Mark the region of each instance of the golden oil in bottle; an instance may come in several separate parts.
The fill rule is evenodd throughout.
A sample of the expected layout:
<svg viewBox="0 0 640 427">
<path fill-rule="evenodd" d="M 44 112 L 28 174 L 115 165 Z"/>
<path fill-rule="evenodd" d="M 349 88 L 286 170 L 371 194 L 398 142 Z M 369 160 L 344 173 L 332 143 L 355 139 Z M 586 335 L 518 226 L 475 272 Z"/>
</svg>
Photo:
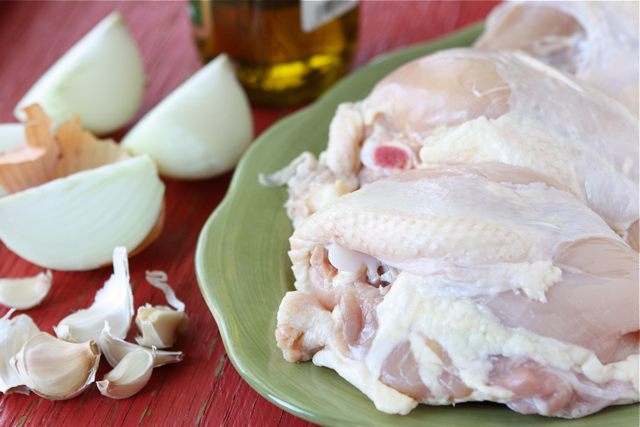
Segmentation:
<svg viewBox="0 0 640 427">
<path fill-rule="evenodd" d="M 290 106 L 313 100 L 347 72 L 357 39 L 359 9 L 358 2 L 353 0 L 214 0 L 190 1 L 195 36 L 201 56 L 207 62 L 224 51 L 235 62 L 238 79 L 244 87 L 251 102 L 258 105 L 279 106 Z"/>
</svg>

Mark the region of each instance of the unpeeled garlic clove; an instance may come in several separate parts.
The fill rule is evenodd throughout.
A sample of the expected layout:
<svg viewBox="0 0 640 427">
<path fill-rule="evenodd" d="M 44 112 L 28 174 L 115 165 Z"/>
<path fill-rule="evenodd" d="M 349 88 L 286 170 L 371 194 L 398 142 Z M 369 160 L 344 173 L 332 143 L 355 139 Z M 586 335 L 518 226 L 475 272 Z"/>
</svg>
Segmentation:
<svg viewBox="0 0 640 427">
<path fill-rule="evenodd" d="M 105 283 L 104 287 L 97 292 L 94 302 L 88 309 L 80 310 L 64 318 L 54 329 L 57 336 L 62 339 L 73 342 L 84 342 L 90 340 L 99 341 L 106 320 L 114 331 L 114 337 L 124 338 L 128 332 L 134 312 L 133 305 L 133 297 L 129 277 L 127 250 L 123 247 L 116 247 L 113 252 L 113 263 L 114 273 Z"/>
<path fill-rule="evenodd" d="M 185 312 L 175 311 L 168 307 L 160 306 L 154 307 L 148 304 L 138 308 L 137 314 L 135 322 L 143 336 L 136 337 L 136 341 L 141 345 L 146 347 L 167 348 L 172 346 L 179 333 L 185 332 L 188 326 L 189 320 Z"/>
<path fill-rule="evenodd" d="M 52 278 L 52 274 L 50 270 L 45 273 L 42 272 L 33 277 L 23 278 L 0 279 L 0 304 L 10 307 L 22 310 L 28 309 L 38 305 L 46 296 L 51 288 Z"/>
<path fill-rule="evenodd" d="M 10 362 L 11 358 L 15 356 L 29 339 L 40 332 L 38 328 L 30 317 L 23 314 L 17 316 L 10 320 L 9 319 L 12 313 L 16 310 L 12 309 L 0 319 L 0 391 L 6 394 L 18 392 L 18 393 L 29 394 L 29 390 L 18 373 Z"/>
<path fill-rule="evenodd" d="M 100 352 L 97 345 L 93 340 L 83 343 L 71 343 L 56 338 L 45 332 L 40 332 L 27 341 L 18 354 L 11 359 L 11 363 L 15 368 L 26 386 L 41 397 L 54 400 L 62 400 L 71 398 L 81 393 L 94 381 L 100 358 Z"/>
<path fill-rule="evenodd" d="M 99 345 L 104 355 L 108 362 L 112 367 L 116 367 L 121 360 L 129 353 L 141 349 L 148 351 L 153 351 L 148 348 L 122 340 L 111 335 L 108 321 L 107 321 L 100 337 Z M 154 349 L 155 353 L 154 367 L 158 367 L 167 364 L 176 363 L 183 360 L 183 352 L 172 352 Z"/>
<path fill-rule="evenodd" d="M 121 399 L 129 397 L 139 392 L 149 381 L 154 365 L 155 354 L 143 349 L 139 349 L 125 355 L 115 368 L 104 376 L 103 380 L 96 383 L 101 393 L 105 396 L 116 399 Z"/>
</svg>

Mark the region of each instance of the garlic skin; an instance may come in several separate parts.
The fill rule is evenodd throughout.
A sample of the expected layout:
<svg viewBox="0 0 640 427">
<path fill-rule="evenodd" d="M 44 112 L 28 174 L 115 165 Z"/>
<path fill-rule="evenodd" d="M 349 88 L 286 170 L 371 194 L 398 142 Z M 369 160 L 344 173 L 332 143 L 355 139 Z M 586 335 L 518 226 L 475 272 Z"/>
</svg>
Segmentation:
<svg viewBox="0 0 640 427">
<path fill-rule="evenodd" d="M 97 345 L 93 340 L 77 344 L 64 341 L 56 338 L 45 332 L 40 332 L 27 341 L 18 354 L 11 359 L 11 363 L 29 389 L 44 398 L 55 400 L 65 400 L 76 396 L 86 389 L 94 381 L 100 358 L 100 353 Z"/>
<path fill-rule="evenodd" d="M 19 352 L 27 341 L 40 332 L 37 326 L 29 316 L 22 314 L 17 316 L 12 319 L 9 319 L 15 310 L 12 309 L 0 319 L 0 391 L 5 394 L 16 393 L 29 394 L 29 390 L 18 373 L 10 362 L 13 357 Z"/>
<path fill-rule="evenodd" d="M 115 368 L 104 376 L 103 380 L 96 383 L 101 393 L 105 396 L 116 399 L 123 399 L 131 396 L 139 392 L 149 381 L 154 365 L 155 354 L 143 349 L 139 349 L 125 355 Z"/>
<path fill-rule="evenodd" d="M 153 286 L 163 291 L 168 304 L 175 308 L 177 311 L 182 312 L 185 310 L 185 304 L 176 297 L 175 293 L 171 287 L 167 282 L 169 276 L 163 271 L 145 271 L 145 277 L 148 283 Z"/>
<path fill-rule="evenodd" d="M 133 305 L 133 297 L 130 283 L 127 253 L 125 247 L 116 247 L 113 252 L 113 264 L 114 272 L 97 293 L 93 305 L 87 309 L 80 310 L 64 318 L 54 329 L 57 336 L 64 340 L 77 343 L 92 340 L 98 343 L 106 320 L 113 329 L 113 335 L 118 338 L 124 339 L 129 329 L 134 312 Z"/>
<path fill-rule="evenodd" d="M 43 267 L 58 270 L 89 270 L 108 264 L 114 247 L 123 245 L 130 251 L 140 245 L 154 228 L 162 210 L 165 186 L 158 177 L 154 164 L 148 156 L 140 156 L 80 172 L 13 194 L 0 198 L 0 238 L 10 250 L 30 262 Z"/>
<path fill-rule="evenodd" d="M 33 277 L 24 278 L 0 279 L 0 304 L 13 308 L 24 310 L 37 306 L 46 296 L 51 288 L 52 280 L 52 271 L 47 269 L 46 273 L 42 272 Z"/>
<path fill-rule="evenodd" d="M 14 111 L 15 117 L 22 121 L 26 120 L 21 108 L 38 102 L 53 119 L 56 126 L 77 114 L 81 115 L 83 127 L 97 134 L 105 134 L 116 130 L 123 126 L 133 118 L 141 105 L 145 81 L 143 63 L 137 46 L 127 29 L 126 24 L 120 12 L 113 12 L 99 23 L 67 52 L 47 71 L 40 78 L 18 103 Z"/>
<path fill-rule="evenodd" d="M 253 138 L 253 120 L 248 100 L 236 77 L 228 57 L 222 54 L 198 71 L 170 94 L 148 113 L 126 134 L 120 143 L 134 155 L 146 153 L 157 163 L 160 175 L 182 179 L 202 179 L 216 176 L 232 169 L 236 164 Z"/>
<path fill-rule="evenodd" d="M 155 353 L 154 367 L 158 367 L 167 364 L 176 363 L 183 360 L 183 353 L 178 351 L 174 352 L 152 349 L 124 341 L 113 336 L 110 332 L 109 322 L 105 322 L 105 326 L 101 334 L 99 344 L 104 356 L 112 367 L 116 367 L 121 360 L 129 353 L 141 349 L 149 352 L 154 351 Z"/>
<path fill-rule="evenodd" d="M 175 311 L 168 307 L 160 306 L 153 307 L 149 303 L 144 306 L 138 308 L 137 314 L 135 322 L 143 336 L 136 337 L 136 341 L 139 345 L 147 347 L 155 347 L 161 349 L 171 347 L 176 339 L 178 334 L 185 332 L 188 326 L 189 320 L 187 315 L 183 312 Z"/>
</svg>

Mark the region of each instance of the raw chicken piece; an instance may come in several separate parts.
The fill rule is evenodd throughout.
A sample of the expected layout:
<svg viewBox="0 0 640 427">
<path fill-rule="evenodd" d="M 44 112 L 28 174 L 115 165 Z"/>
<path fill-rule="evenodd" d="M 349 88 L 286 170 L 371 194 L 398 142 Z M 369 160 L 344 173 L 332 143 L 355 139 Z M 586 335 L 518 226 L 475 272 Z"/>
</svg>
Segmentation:
<svg viewBox="0 0 640 427">
<path fill-rule="evenodd" d="M 277 341 L 289 361 L 313 360 L 316 365 L 332 368 L 372 399 L 379 411 L 406 414 L 419 402 L 440 405 L 466 401 L 492 401 L 505 403 L 515 411 L 570 418 L 582 417 L 610 405 L 639 401 L 638 342 L 638 255 L 611 230 L 603 220 L 567 192 L 540 182 L 541 175 L 527 168 L 481 163 L 475 165 L 413 170 L 373 182 L 323 208 L 298 226 L 290 240 L 296 291 L 286 294 L 278 313 Z"/>
<path fill-rule="evenodd" d="M 298 164 L 314 164 L 306 168 L 288 167 L 289 174 L 280 173 L 271 183 L 289 185 L 290 198 L 286 205 L 295 228 L 306 218 L 336 198 L 365 184 L 409 169 L 490 161 L 525 167 L 545 176 L 558 188 L 568 191 L 604 218 L 610 227 L 626 239 L 631 226 L 637 231 L 639 198 L 638 175 L 638 119 L 622 104 L 602 92 L 523 53 L 461 48 L 442 51 L 414 61 L 396 70 L 379 82 L 369 96 L 358 104 L 341 104 L 332 122 L 328 146 L 316 162 L 311 154 L 305 153 L 297 160 Z"/>
<path fill-rule="evenodd" d="M 637 1 L 582 1 L 522 2 L 503 2 L 497 6 L 487 18 L 485 31 L 475 43 L 476 47 L 504 49 L 521 49 L 550 65 L 572 74 L 617 98 L 638 115 L 639 33 L 639 10 Z"/>
</svg>

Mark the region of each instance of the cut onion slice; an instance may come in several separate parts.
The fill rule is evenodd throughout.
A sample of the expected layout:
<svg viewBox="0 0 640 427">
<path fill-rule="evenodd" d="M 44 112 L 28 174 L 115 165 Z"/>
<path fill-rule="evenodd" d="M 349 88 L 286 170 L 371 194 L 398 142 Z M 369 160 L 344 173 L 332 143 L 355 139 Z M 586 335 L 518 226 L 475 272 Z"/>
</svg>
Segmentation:
<svg viewBox="0 0 640 427">
<path fill-rule="evenodd" d="M 89 270 L 109 263 L 114 247 L 125 246 L 129 252 L 139 246 L 154 228 L 162 210 L 164 190 L 164 185 L 158 177 L 154 164 L 148 156 L 140 156 L 74 174 L 0 199 L 0 237 L 9 249 L 28 261 L 47 268 L 61 270 Z"/>
</svg>

